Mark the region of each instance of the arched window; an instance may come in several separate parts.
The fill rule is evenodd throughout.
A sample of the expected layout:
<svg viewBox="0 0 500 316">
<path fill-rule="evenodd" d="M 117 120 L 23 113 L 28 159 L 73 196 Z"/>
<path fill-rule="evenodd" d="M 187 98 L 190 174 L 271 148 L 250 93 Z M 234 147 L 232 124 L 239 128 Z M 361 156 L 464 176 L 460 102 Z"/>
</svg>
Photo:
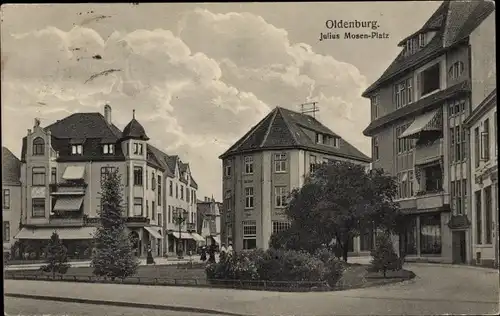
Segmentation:
<svg viewBox="0 0 500 316">
<path fill-rule="evenodd" d="M 464 63 L 460 61 L 456 61 L 458 62 L 453 63 L 449 70 L 448 74 L 451 79 L 455 79 L 459 78 L 462 74 L 464 70 Z"/>
<path fill-rule="evenodd" d="M 45 144 L 44 140 L 40 137 L 38 137 L 33 140 L 33 155 L 37 155 L 36 156 L 40 155 L 44 155 L 44 150 Z"/>
</svg>

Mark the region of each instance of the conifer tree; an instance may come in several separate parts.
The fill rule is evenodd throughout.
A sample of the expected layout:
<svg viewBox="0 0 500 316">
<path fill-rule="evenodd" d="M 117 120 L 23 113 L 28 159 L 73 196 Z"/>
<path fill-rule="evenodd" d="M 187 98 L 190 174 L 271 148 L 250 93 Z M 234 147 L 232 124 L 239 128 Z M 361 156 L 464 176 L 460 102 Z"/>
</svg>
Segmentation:
<svg viewBox="0 0 500 316">
<path fill-rule="evenodd" d="M 376 247 L 371 252 L 372 259 L 371 264 L 371 270 L 376 271 L 374 272 L 382 271 L 385 279 L 387 270 L 396 271 L 399 267 L 399 259 L 394 249 L 392 242 L 388 233 L 384 233 L 377 236 Z"/>
<path fill-rule="evenodd" d="M 101 196 L 100 224 L 97 230 L 95 238 L 95 251 L 93 255 L 91 264 L 94 275 L 108 277 L 112 279 L 119 278 L 123 279 L 136 273 L 139 263 L 133 252 L 131 242 L 125 231 L 125 221 L 123 215 L 123 200 L 121 178 L 116 168 L 104 178 L 101 185 L 102 189 Z"/>
<path fill-rule="evenodd" d="M 57 232 L 54 231 L 48 244 L 45 249 L 47 255 L 46 260 L 46 265 L 41 266 L 41 270 L 45 272 L 51 272 L 54 279 L 56 273 L 62 274 L 66 273 L 70 266 L 68 262 L 67 253 L 67 249 L 62 243 Z"/>
</svg>

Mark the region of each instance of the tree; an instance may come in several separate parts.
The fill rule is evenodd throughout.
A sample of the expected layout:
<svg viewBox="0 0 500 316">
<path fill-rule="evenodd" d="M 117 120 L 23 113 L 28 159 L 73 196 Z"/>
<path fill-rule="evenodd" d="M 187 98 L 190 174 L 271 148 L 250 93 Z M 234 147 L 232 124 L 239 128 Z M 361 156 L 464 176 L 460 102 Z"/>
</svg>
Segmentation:
<svg viewBox="0 0 500 316">
<path fill-rule="evenodd" d="M 388 233 L 381 233 L 377 238 L 376 247 L 371 252 L 372 259 L 371 264 L 371 269 L 377 272 L 382 270 L 385 279 L 386 276 L 386 271 L 390 270 L 394 271 L 400 268 L 399 259 L 397 255 L 394 250 L 393 244 Z"/>
<path fill-rule="evenodd" d="M 67 253 L 67 249 L 62 243 L 57 232 L 54 231 L 51 236 L 49 242 L 45 248 L 46 256 L 47 254 L 46 261 L 47 264 L 42 266 L 41 270 L 45 272 L 51 272 L 54 279 L 56 273 L 62 274 L 66 273 L 70 266 L 68 262 Z"/>
<path fill-rule="evenodd" d="M 122 189 L 121 178 L 116 168 L 115 170 L 107 174 L 102 183 L 100 220 L 100 224 L 97 230 L 95 238 L 95 244 L 96 250 L 93 255 L 91 264 L 93 268 L 93 273 L 98 276 L 110 277 L 113 281 L 116 277 L 123 279 L 136 273 L 139 263 L 133 252 L 131 242 L 125 231 L 125 221 L 123 216 L 122 197 Z"/>
<path fill-rule="evenodd" d="M 387 175 L 380 169 L 367 172 L 364 166 L 348 162 L 337 161 L 323 164 L 307 178 L 303 187 L 292 192 L 291 201 L 286 210 L 286 214 L 292 221 L 292 227 L 298 227 L 300 239 L 310 240 L 316 243 L 329 245 L 333 239 L 341 249 L 343 260 L 347 261 L 350 240 L 355 236 L 359 235 L 360 229 L 369 225 L 385 231 L 395 231 L 397 227 L 396 219 L 399 213 L 398 205 L 393 201 L 396 195 L 396 184 L 393 177 Z"/>
</svg>

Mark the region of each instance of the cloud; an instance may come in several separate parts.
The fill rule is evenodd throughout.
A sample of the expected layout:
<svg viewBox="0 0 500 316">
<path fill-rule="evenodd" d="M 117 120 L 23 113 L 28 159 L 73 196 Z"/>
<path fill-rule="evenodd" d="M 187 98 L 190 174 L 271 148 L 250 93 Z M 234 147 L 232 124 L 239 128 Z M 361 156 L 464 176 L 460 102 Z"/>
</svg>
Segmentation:
<svg viewBox="0 0 500 316">
<path fill-rule="evenodd" d="M 197 9 L 185 15 L 178 36 L 165 29 L 137 30 L 131 32 L 115 31 L 105 39 L 89 25 L 77 26 L 67 32 L 53 26 L 23 34 L 10 35 L 8 48 L 2 54 L 2 97 L 4 124 L 3 142 L 15 151 L 20 147 L 20 140 L 32 126 L 32 118 L 40 117 L 44 126 L 75 112 L 100 112 L 105 103 L 112 104 L 114 124 L 122 128 L 131 120 L 132 109 L 136 109 L 136 117 L 144 126 L 153 144 L 171 154 L 179 154 L 184 161 L 188 161 L 200 187 L 200 194 L 221 197 L 221 164 L 217 157 L 277 105 L 297 110 L 297 105 L 308 100 L 318 100 L 321 106 L 320 119 L 335 131 L 364 151 L 368 151 L 368 141 L 361 136 L 361 128 L 368 123 L 367 102 L 359 97 L 366 84 L 365 79 L 354 66 L 314 52 L 310 45 L 302 43 L 290 43 L 287 32 L 268 23 L 262 17 L 247 13 L 218 13 Z M 113 19 L 106 19 L 107 23 L 112 23 Z"/>
</svg>

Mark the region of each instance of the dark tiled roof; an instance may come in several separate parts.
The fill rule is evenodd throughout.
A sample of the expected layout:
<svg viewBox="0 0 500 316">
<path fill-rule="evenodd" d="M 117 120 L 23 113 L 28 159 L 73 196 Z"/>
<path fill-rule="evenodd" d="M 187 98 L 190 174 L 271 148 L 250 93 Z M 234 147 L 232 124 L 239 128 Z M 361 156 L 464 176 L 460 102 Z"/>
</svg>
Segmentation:
<svg viewBox="0 0 500 316">
<path fill-rule="evenodd" d="M 277 107 L 272 111 L 223 154 L 219 158 L 223 159 L 228 156 L 253 151 L 292 148 L 299 148 L 322 152 L 326 154 L 334 155 L 364 161 L 368 161 L 371 159 L 365 155 L 345 140 L 341 140 L 339 148 L 315 143 L 315 139 L 311 139 L 306 133 L 307 130 L 339 137 L 339 136 L 326 127 L 314 118 L 308 115 L 295 112 L 281 107 Z"/>
<path fill-rule="evenodd" d="M 395 121 L 406 117 L 410 115 L 418 115 L 428 109 L 438 105 L 447 99 L 458 96 L 462 93 L 466 93 L 470 91 L 470 86 L 468 80 L 455 85 L 444 90 L 440 91 L 411 104 L 390 113 L 371 122 L 367 128 L 362 132 L 366 136 L 373 136 L 374 131 Z"/>
<path fill-rule="evenodd" d="M 149 144 L 147 146 L 148 153 L 152 154 L 151 160 L 148 159 L 148 162 L 153 162 L 160 166 L 166 172 L 169 177 L 175 177 L 175 167 L 179 159 L 177 155 L 170 156 L 159 149 Z M 179 162 L 181 172 L 186 171 L 190 164 L 186 163 Z M 198 186 L 191 174 L 191 187 L 198 190 Z M 181 178 L 181 182 L 187 183 L 188 182 L 182 179 Z"/>
<path fill-rule="evenodd" d="M 145 140 L 146 142 L 150 138 L 146 135 L 144 127 L 134 118 L 127 124 L 127 125 L 124 129 L 122 135 L 122 139 L 134 139 Z"/>
<path fill-rule="evenodd" d="M 391 79 L 400 75 L 406 71 L 442 54 L 445 50 L 467 38 L 470 34 L 490 13 L 494 11 L 494 4 L 490 2 L 482 0 L 466 1 L 452 1 L 446 0 L 442 4 L 429 19 L 420 30 L 413 34 L 414 35 L 427 30 L 436 30 L 436 34 L 429 44 L 419 51 L 412 55 L 405 57 L 402 52 L 399 54 L 377 81 L 368 87 L 362 95 L 366 97 L 383 83 Z"/>
<path fill-rule="evenodd" d="M 21 162 L 7 147 L 2 147 L 2 185 L 20 185 Z"/>
</svg>

